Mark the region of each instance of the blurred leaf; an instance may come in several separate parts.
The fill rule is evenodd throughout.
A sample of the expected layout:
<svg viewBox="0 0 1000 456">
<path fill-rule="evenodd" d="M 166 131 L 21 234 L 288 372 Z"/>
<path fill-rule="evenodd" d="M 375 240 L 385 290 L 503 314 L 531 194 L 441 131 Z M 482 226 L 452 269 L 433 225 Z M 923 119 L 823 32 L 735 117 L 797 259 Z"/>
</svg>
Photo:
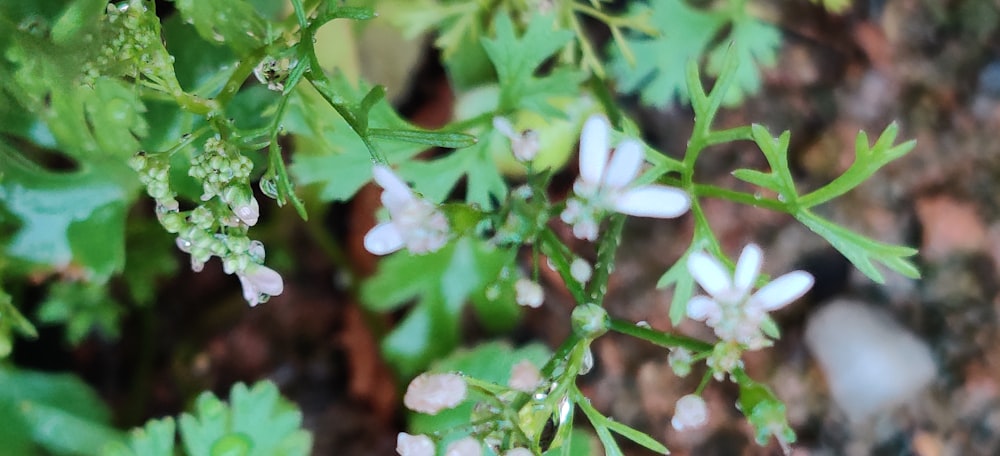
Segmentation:
<svg viewBox="0 0 1000 456">
<path fill-rule="evenodd" d="M 132 298 L 137 305 L 148 305 L 153 302 L 156 294 L 158 279 L 171 276 L 178 271 L 177 251 L 173 236 L 168 233 L 153 219 L 146 218 L 140 220 L 132 219 L 127 227 L 125 267 L 122 276 Z"/>
<path fill-rule="evenodd" d="M 579 93 L 579 86 L 585 77 L 583 73 L 563 66 L 542 77 L 535 76 L 540 66 L 573 38 L 573 31 L 554 28 L 555 15 L 534 14 L 523 35 L 517 36 L 509 15 L 502 13 L 495 18 L 496 39 L 482 39 L 482 44 L 496 69 L 500 87 L 500 111 L 508 111 L 517 108 L 523 108 L 554 117 L 565 117 L 564 113 L 549 103 L 549 99 L 562 95 L 572 96 Z"/>
<path fill-rule="evenodd" d="M 422 255 L 412 255 L 405 251 L 397 253 L 380 262 L 378 273 L 363 284 L 361 292 L 362 300 L 368 309 L 383 311 L 398 308 L 412 299 L 417 299 L 413 308 L 403 322 L 383 340 L 383 351 L 390 362 L 405 377 L 413 376 L 434 358 L 450 351 L 458 343 L 459 317 L 466 301 L 496 280 L 502 268 L 513 260 L 514 251 L 498 250 L 486 242 L 463 237 L 438 251 Z"/>
<path fill-rule="evenodd" d="M 282 397 L 274 383 L 262 381 L 248 388 L 242 383 L 235 384 L 230 393 L 230 402 L 228 406 L 209 392 L 202 393 L 196 401 L 193 414 L 184 413 L 179 421 L 182 440 L 187 453 L 192 456 L 204 456 L 226 454 L 237 454 L 252 456 L 288 455 L 305 455 L 309 453 L 312 439 L 310 434 L 302 428 L 302 415 L 296 406 Z M 225 450 L 237 450 L 232 453 Z"/>
<path fill-rule="evenodd" d="M 24 336 L 31 338 L 37 338 L 38 334 L 36 329 L 29 320 L 22 315 L 17 308 L 13 305 L 11 297 L 2 289 L 0 289 L 0 359 L 7 357 L 10 353 L 12 348 L 12 333 L 15 331 Z"/>
<path fill-rule="evenodd" d="M 0 142 L 0 159 L 5 165 L 5 177 L 0 183 L 0 201 L 10 213 L 20 219 L 21 225 L 6 245 L 6 254 L 30 264 L 60 269 L 75 265 L 81 267 L 90 280 L 102 282 L 113 273 L 121 270 L 124 263 L 124 233 L 125 211 L 138 189 L 138 183 L 133 172 L 120 160 L 104 160 L 83 162 L 79 171 L 65 173 L 56 173 L 45 170 L 24 159 Z"/>
<path fill-rule="evenodd" d="M 73 345 L 79 345 L 93 330 L 110 339 L 118 338 L 120 329 L 120 318 L 123 311 L 122 307 L 108 295 L 108 288 L 102 283 L 56 282 L 49 287 L 47 297 L 38 310 L 38 320 L 43 323 L 61 323 L 66 325 L 66 340 Z"/>
<path fill-rule="evenodd" d="M 781 43 L 781 36 L 776 28 L 749 15 L 744 2 L 729 10 L 710 11 L 694 7 L 685 0 L 661 0 L 633 6 L 633 14 L 638 14 L 647 9 L 652 9 L 652 24 L 659 26 L 660 35 L 653 37 L 641 36 L 627 37 L 625 41 L 636 57 L 634 65 L 615 47 L 612 52 L 611 71 L 618 81 L 620 90 L 625 93 L 640 93 L 642 102 L 650 106 L 663 107 L 675 102 L 685 103 L 691 98 L 685 79 L 685 67 L 688 62 L 701 62 L 708 55 L 707 70 L 709 75 L 720 76 L 724 69 L 728 48 L 732 46 L 740 62 L 735 82 L 725 94 L 724 104 L 730 106 L 741 103 L 745 97 L 759 91 L 761 84 L 760 67 L 770 67 L 776 63 L 777 50 Z"/>
<path fill-rule="evenodd" d="M 202 38 L 208 41 L 226 45 L 240 56 L 244 56 L 261 47 L 269 41 L 267 21 L 257 11 L 253 5 L 244 0 L 176 0 L 175 4 L 185 21 L 192 24 Z"/>
<path fill-rule="evenodd" d="M 176 77 L 182 88 L 202 96 L 214 96 L 221 90 L 232 72 L 237 68 L 238 58 L 229 48 L 208 38 L 203 38 L 191 24 L 184 22 L 181 15 L 175 15 L 163 21 L 162 26 L 163 39 L 167 49 L 173 58 Z"/>
<path fill-rule="evenodd" d="M 88 455 L 97 454 L 105 444 L 121 439 L 121 435 L 109 425 L 109 414 L 100 398 L 79 378 L 66 374 L 54 374 L 4 368 L 0 368 L 0 418 L 6 427 L 25 429 L 34 443 L 51 453 Z M 4 450 L 9 450 L 5 439 Z M 23 441 L 13 445 L 25 445 Z"/>
<path fill-rule="evenodd" d="M 175 424 L 172 418 L 168 417 L 161 420 L 150 420 L 142 427 L 136 428 L 129 432 L 127 440 L 123 442 L 114 442 L 104 448 L 101 454 L 105 456 L 173 456 L 175 444 Z"/>
</svg>

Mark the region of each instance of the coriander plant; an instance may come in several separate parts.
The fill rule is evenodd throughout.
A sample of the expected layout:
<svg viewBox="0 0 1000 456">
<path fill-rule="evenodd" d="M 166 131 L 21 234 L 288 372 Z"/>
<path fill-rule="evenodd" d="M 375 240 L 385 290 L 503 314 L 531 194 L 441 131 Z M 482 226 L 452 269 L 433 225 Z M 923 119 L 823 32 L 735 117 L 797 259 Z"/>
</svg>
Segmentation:
<svg viewBox="0 0 1000 456">
<path fill-rule="evenodd" d="M 873 281 L 884 282 L 884 268 L 915 279 L 914 249 L 879 242 L 824 218 L 818 207 L 850 191 L 914 147 L 913 141 L 897 143 L 897 127 L 891 124 L 872 142 L 864 131 L 857 136 L 854 161 L 841 176 L 806 192 L 789 169 L 789 132 L 776 133 L 761 124 L 717 128 L 719 111 L 754 96 L 761 88 L 761 68 L 773 66 L 782 41 L 778 28 L 755 15 L 746 0 L 723 0 L 696 5 L 685 0 L 629 1 L 624 8 L 586 0 L 176 0 L 171 2 L 71 0 L 28 2 L 1 0 L 0 10 L 0 246 L 0 357 L 1 442 L 18 454 L 308 454 L 312 443 L 299 410 L 269 381 L 231 387 L 228 406 L 209 391 L 201 394 L 180 418 L 160 417 L 126 433 L 114 428 L 110 409 L 80 378 L 28 369 L 9 357 L 21 341 L 39 337 L 37 324 L 65 324 L 67 343 L 77 345 L 94 336 L 118 338 L 126 315 L 163 304 L 157 281 L 178 273 L 173 257 L 181 254 L 193 272 L 220 270 L 240 284 L 248 312 L 285 304 L 280 297 L 294 284 L 296 261 L 281 226 L 303 226 L 324 241 L 323 249 L 345 272 L 347 286 L 371 317 L 392 312 L 400 321 L 377 331 L 382 357 L 398 378 L 409 427 L 397 437 L 399 455 L 548 455 L 623 454 L 622 438 L 660 454 L 669 453 L 662 441 L 595 408 L 577 383 L 594 365 L 593 343 L 611 331 L 660 346 L 677 376 L 700 375 L 698 386 L 677 401 L 671 425 L 680 432 L 700 427 L 710 418 L 702 393 L 711 382 L 733 382 L 740 392 L 735 407 L 747 417 L 761 446 L 774 439 L 787 453 L 795 440 L 780 399 L 744 370 L 743 355 L 771 346 L 781 333 L 769 314 L 807 294 L 815 279 L 802 270 L 771 278 L 761 275 L 765 252 L 757 244 L 747 244 L 734 262 L 706 217 L 703 201 L 720 199 L 788 214 L 833 246 Z M 670 321 L 695 320 L 709 326 L 716 337 L 706 341 L 609 315 L 604 303 L 627 218 L 688 219 L 694 226 L 684 254 L 662 273 L 658 287 L 672 290 Z M 358 51 L 360 30 L 388 22 L 413 41 L 429 37 L 456 98 L 453 119 L 438 129 L 418 128 L 396 110 L 379 81 L 365 81 L 351 58 L 322 59 L 331 48 Z M 574 302 L 566 338 L 553 349 L 537 342 L 516 348 L 501 342 L 510 328 L 548 301 L 540 282 L 543 267 L 555 271 Z M 332 204 L 350 201 L 372 182 L 383 207 L 361 241 L 365 250 L 381 258 L 373 275 L 364 278 L 345 253 L 345 240 L 321 223 Z M 631 93 L 650 107 L 689 102 L 694 124 L 685 150 L 663 151 L 647 145 L 625 102 Z M 764 155 L 768 168 L 729 170 L 752 191 L 721 187 L 699 180 L 698 164 L 714 160 L 711 147 L 735 142 Z M 462 347 L 466 306 L 495 341 Z M 575 153 L 579 161 L 568 195 L 558 190 L 557 176 L 575 172 L 568 158 Z M 345 42 L 318 39 L 325 27 L 345 27 Z M 593 243 L 597 261 L 590 263 L 573 247 Z M 29 305 L 30 289 L 45 290 L 40 306 Z"/>
</svg>

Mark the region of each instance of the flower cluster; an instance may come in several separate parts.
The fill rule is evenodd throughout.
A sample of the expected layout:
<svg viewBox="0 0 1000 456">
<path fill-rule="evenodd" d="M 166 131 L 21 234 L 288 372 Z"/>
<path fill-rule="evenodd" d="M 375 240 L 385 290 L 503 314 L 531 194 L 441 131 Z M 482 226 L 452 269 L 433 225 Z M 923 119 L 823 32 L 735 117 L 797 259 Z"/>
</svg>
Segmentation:
<svg viewBox="0 0 1000 456">
<path fill-rule="evenodd" d="M 156 203 L 156 213 L 161 224 L 168 232 L 177 235 L 176 242 L 177 248 L 190 255 L 192 271 L 201 271 L 205 263 L 214 256 L 220 258 L 225 274 L 236 274 L 241 283 L 244 297 L 251 307 L 283 292 L 283 280 L 277 272 L 263 265 L 265 258 L 264 244 L 247 236 L 248 229 L 257 223 L 259 216 L 259 206 L 249 187 L 250 160 L 215 137 L 205 142 L 205 151 L 193 160 L 189 174 L 202 182 L 204 191 L 201 204 L 189 211 L 180 211 L 176 195 L 169 185 L 169 163 L 167 154 L 148 155 L 144 153 L 136 154 L 129 162 Z"/>
<path fill-rule="evenodd" d="M 449 224 L 444 214 L 431 203 L 416 196 L 410 188 L 389 168 L 383 165 L 376 165 L 372 171 L 376 183 L 383 188 L 381 199 L 383 205 L 389 212 L 390 220 L 379 224 L 370 230 L 364 238 L 364 247 L 370 252 L 377 255 L 384 255 L 406 247 L 410 252 L 418 254 L 436 251 L 447 243 L 449 236 Z"/>
<path fill-rule="evenodd" d="M 182 90 L 176 78 L 173 66 L 173 58 L 167 51 L 161 38 L 159 21 L 154 11 L 147 7 L 148 0 L 130 0 L 121 4 L 107 4 L 100 33 L 102 45 L 93 57 L 83 64 L 82 82 L 91 86 L 100 76 L 126 76 L 137 79 L 144 75 L 150 86 L 174 95 Z"/>
<path fill-rule="evenodd" d="M 687 315 L 694 320 L 704 321 L 723 342 L 736 343 L 753 350 L 769 346 L 771 342 L 762 331 L 763 325 L 770 323 L 768 312 L 781 308 L 801 297 L 812 287 L 814 279 L 808 272 L 796 271 L 784 275 L 770 282 L 755 293 L 751 293 L 760 273 L 762 262 L 762 251 L 756 244 L 750 244 L 743 249 L 732 277 L 721 262 L 703 252 L 694 252 L 688 259 L 687 266 L 692 276 L 709 296 L 700 295 L 691 299 L 687 306 Z"/>
<path fill-rule="evenodd" d="M 567 201 L 566 208 L 561 214 L 561 219 L 572 226 L 574 235 L 578 238 L 593 241 L 597 239 L 600 219 L 607 210 L 635 216 L 661 218 L 674 218 L 686 212 L 690 206 L 690 199 L 684 192 L 678 189 L 661 185 L 633 185 L 645 160 L 642 144 L 633 140 L 621 141 L 613 155 L 609 153 L 610 126 L 604 116 L 594 115 L 587 120 L 581 133 L 579 158 L 580 176 L 574 184 L 574 196 Z"/>
</svg>

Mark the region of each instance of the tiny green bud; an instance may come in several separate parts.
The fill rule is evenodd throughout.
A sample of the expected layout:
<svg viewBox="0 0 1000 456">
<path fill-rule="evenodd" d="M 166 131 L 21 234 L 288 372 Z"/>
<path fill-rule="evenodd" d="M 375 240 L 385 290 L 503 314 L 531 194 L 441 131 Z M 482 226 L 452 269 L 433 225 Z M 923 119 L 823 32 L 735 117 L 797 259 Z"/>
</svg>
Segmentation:
<svg viewBox="0 0 1000 456">
<path fill-rule="evenodd" d="M 606 311 L 601 307 L 595 304 L 590 303 L 578 306 L 573 310 L 571 319 L 574 332 L 583 337 L 589 339 L 593 339 L 598 337 L 605 333 L 608 329 L 608 317 Z"/>
</svg>

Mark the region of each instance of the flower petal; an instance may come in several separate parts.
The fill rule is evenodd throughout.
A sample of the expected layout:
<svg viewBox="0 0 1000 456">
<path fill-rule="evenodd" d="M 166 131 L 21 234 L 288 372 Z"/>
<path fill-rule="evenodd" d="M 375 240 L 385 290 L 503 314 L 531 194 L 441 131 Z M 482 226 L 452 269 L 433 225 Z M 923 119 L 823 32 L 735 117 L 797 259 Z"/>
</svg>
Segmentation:
<svg viewBox="0 0 1000 456">
<path fill-rule="evenodd" d="M 379 164 L 373 167 L 373 176 L 376 183 L 384 189 L 382 196 L 382 200 L 383 204 L 392 211 L 394 208 L 415 198 L 409 186 L 392 171 L 392 169 L 384 165 Z"/>
<path fill-rule="evenodd" d="M 771 311 L 783 307 L 804 295 L 814 285 L 814 279 L 812 275 L 804 271 L 794 271 L 779 277 L 763 287 L 754 294 L 752 298 L 753 303 L 760 308 L 766 311 Z"/>
<path fill-rule="evenodd" d="M 261 293 L 271 296 L 275 296 L 280 295 L 283 291 L 283 280 L 280 274 L 267 266 L 259 265 L 260 266 L 248 268 L 247 278 L 252 281 Z"/>
<path fill-rule="evenodd" d="M 364 248 L 375 255 L 384 255 L 401 249 L 404 245 L 404 240 L 401 233 L 395 225 L 389 222 L 378 225 L 371 229 L 364 237 Z"/>
<path fill-rule="evenodd" d="M 689 257 L 687 263 L 688 269 L 692 276 L 704 290 L 713 296 L 721 295 L 729 291 L 732 287 L 729 271 L 716 259 L 703 252 L 694 252 Z"/>
<path fill-rule="evenodd" d="M 644 155 L 641 144 L 633 140 L 624 140 L 616 149 L 609 162 L 603 178 L 603 185 L 608 188 L 623 188 L 632 182 L 638 174 L 644 159 Z"/>
<path fill-rule="evenodd" d="M 745 293 L 745 292 L 753 287 L 760 272 L 763 259 L 762 258 L 763 253 L 759 246 L 751 243 L 744 247 L 737 263 L 734 275 L 734 286 L 738 289 Z"/>
<path fill-rule="evenodd" d="M 583 127 L 580 140 L 580 175 L 586 181 L 596 185 L 600 185 L 608 160 L 609 131 L 610 127 L 607 120 L 602 115 L 593 115 L 587 119 Z"/>
<path fill-rule="evenodd" d="M 646 185 L 629 190 L 617 198 L 614 204 L 614 208 L 617 212 L 635 216 L 661 218 L 672 218 L 680 216 L 690 208 L 690 200 L 686 193 L 676 188 L 658 185 Z"/>
<path fill-rule="evenodd" d="M 699 321 L 705 321 L 721 319 L 721 309 L 716 301 L 706 296 L 701 295 L 692 297 L 687 306 L 687 314 L 689 318 Z"/>
</svg>

